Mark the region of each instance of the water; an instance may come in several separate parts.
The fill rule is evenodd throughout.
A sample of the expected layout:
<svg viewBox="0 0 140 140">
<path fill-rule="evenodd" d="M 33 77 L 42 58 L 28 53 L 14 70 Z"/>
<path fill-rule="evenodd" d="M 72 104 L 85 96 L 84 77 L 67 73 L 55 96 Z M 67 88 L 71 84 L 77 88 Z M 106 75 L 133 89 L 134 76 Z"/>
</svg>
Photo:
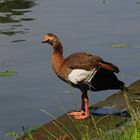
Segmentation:
<svg viewBox="0 0 140 140">
<path fill-rule="evenodd" d="M 3 138 L 3 133 L 5 132 L 14 131 L 22 133 L 22 126 L 31 128 L 30 127 L 48 122 L 52 119 L 41 111 L 41 109 L 45 109 L 55 117 L 62 115 L 65 111 L 69 111 L 72 109 L 80 109 L 80 91 L 76 89 L 71 88 L 56 77 L 52 70 L 50 62 L 51 54 L 51 47 L 41 44 L 42 37 L 45 33 L 50 32 L 57 34 L 63 43 L 65 56 L 77 51 L 86 51 L 101 56 L 106 60 L 112 62 L 120 67 L 121 73 L 117 75 L 121 80 L 125 80 L 128 85 L 139 78 L 140 73 L 139 72 L 140 67 L 139 63 L 140 57 L 140 43 L 139 39 L 140 33 L 140 13 L 139 15 L 140 6 L 136 0 L 120 0 L 116 1 L 108 0 L 104 1 L 100 0 L 89 1 L 79 0 L 72 1 L 68 0 L 58 0 L 60 1 L 53 0 L 49 1 L 43 0 L 39 1 L 39 0 L 34 1 L 30 0 L 10 0 L 10 7 L 6 0 L 1 0 L 0 3 L 0 72 L 11 68 L 17 71 L 17 75 L 9 77 L 0 77 L 0 131 L 1 139 L 9 140 L 11 138 Z M 93 94 L 89 94 L 91 104 L 95 103 L 104 99 L 115 91 L 103 91 L 101 92 L 97 92 Z M 120 44 L 122 43 L 128 44 L 129 46 L 125 48 L 116 48 L 112 47 L 112 44 Z"/>
</svg>

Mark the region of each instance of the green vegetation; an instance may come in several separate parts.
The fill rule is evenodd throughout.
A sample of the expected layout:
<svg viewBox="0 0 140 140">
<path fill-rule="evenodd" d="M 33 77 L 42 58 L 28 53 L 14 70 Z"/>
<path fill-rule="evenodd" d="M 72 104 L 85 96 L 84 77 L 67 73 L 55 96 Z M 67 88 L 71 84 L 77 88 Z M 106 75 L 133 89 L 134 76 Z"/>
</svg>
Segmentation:
<svg viewBox="0 0 140 140">
<path fill-rule="evenodd" d="M 98 135 L 94 136 L 98 139 L 98 138 L 102 140 L 136 140 L 140 139 L 140 129 L 139 120 L 135 120 L 134 124 L 129 125 L 125 124 L 119 128 L 113 130 L 111 129 L 107 131 L 105 131 L 101 128 L 98 128 L 96 122 L 95 125 L 92 129 L 91 127 L 89 132 L 89 128 L 86 132 L 85 129 L 90 127 L 88 125 L 83 123 L 84 124 L 75 125 L 75 129 L 79 131 L 78 132 L 81 137 L 80 139 L 83 140 L 91 140 L 93 138 L 92 133 L 96 133 Z M 54 121 L 54 125 L 55 125 L 62 131 L 63 135 L 61 136 L 62 135 L 57 136 L 55 135 L 50 131 L 49 131 L 44 127 L 40 127 L 36 129 L 35 128 L 26 130 L 27 131 L 23 134 L 26 135 L 26 140 L 34 140 L 33 136 L 33 132 L 36 131 L 40 131 L 38 130 L 43 129 L 49 135 L 43 138 L 45 139 L 42 140 L 77 140 L 77 136 L 73 135 L 71 132 L 71 130 L 68 130 L 61 122 L 61 128 L 60 126 L 60 122 L 55 123 Z M 14 132 L 10 132 L 7 136 L 11 136 L 17 139 L 21 136 L 20 135 Z M 136 123 L 137 121 L 137 125 Z M 112 134 L 111 132 L 112 130 Z"/>
<path fill-rule="evenodd" d="M 130 46 L 127 44 L 112 44 L 112 47 L 117 48 L 125 48 Z"/>
<path fill-rule="evenodd" d="M 24 133 L 25 137 L 23 140 L 40 140 L 38 139 L 45 140 L 91 140 L 95 138 L 102 140 L 136 140 L 140 139 L 140 121 L 139 117 L 140 111 L 139 104 L 137 104 L 133 105 L 130 99 L 128 96 L 127 92 L 123 92 L 123 94 L 126 104 L 127 109 L 130 115 L 130 117 L 126 117 L 113 115 L 97 116 L 99 117 L 94 116 L 89 119 L 81 121 L 73 119 L 70 117 L 66 115 L 57 119 L 50 114 L 50 113 L 43 109 L 41 111 L 52 118 L 54 120 L 53 121 L 45 126 L 46 125 L 32 128 L 34 129 L 24 129 Z M 16 139 L 21 140 L 19 137 L 20 137 L 20 135 L 14 132 L 9 132 L 11 133 L 7 133 L 7 136 L 12 136 Z M 133 94 L 137 94 L 139 93 L 135 93 Z"/>
<path fill-rule="evenodd" d="M 7 137 L 12 137 L 16 139 L 17 139 L 21 136 L 17 133 L 15 132 L 9 132 L 4 135 Z"/>
<path fill-rule="evenodd" d="M 139 118 L 134 118 L 136 119 L 132 121 L 132 118 L 130 123 L 132 124 L 127 123 L 120 127 L 114 130 L 113 130 L 112 134 L 110 131 L 108 134 L 106 138 L 106 140 L 139 140 L 140 138 L 140 122 Z"/>
<path fill-rule="evenodd" d="M 23 133 L 23 135 L 27 135 L 26 136 L 29 140 L 33 140 L 32 134 L 33 132 L 38 130 L 41 126 L 35 126 L 34 128 L 30 129 L 31 128 L 26 128 L 22 127 Z M 14 139 L 18 139 L 22 136 L 16 132 L 8 132 L 4 134 L 6 135 L 4 136 L 9 137 L 13 137 Z"/>
<path fill-rule="evenodd" d="M 134 126 L 128 126 L 130 127 L 126 126 L 124 129 L 124 131 L 120 138 L 120 140 L 139 140 L 140 138 L 140 126 L 136 126 L 132 125 Z"/>
<path fill-rule="evenodd" d="M 18 72 L 14 71 L 12 71 L 6 70 L 8 71 L 0 72 L 0 76 L 12 76 L 16 74 Z"/>
</svg>

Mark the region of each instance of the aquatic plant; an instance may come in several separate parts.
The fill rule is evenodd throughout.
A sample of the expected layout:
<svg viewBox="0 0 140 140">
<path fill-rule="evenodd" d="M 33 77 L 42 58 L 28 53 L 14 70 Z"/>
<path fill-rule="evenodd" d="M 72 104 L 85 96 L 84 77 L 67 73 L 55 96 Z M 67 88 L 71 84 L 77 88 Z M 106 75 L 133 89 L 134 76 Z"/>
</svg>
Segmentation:
<svg viewBox="0 0 140 140">
<path fill-rule="evenodd" d="M 115 48 L 125 48 L 130 46 L 127 44 L 112 44 L 112 47 Z"/>
<path fill-rule="evenodd" d="M 0 72 L 0 76 L 12 76 L 16 74 L 18 72 L 14 71 L 6 70 L 8 71 L 4 71 Z"/>
</svg>

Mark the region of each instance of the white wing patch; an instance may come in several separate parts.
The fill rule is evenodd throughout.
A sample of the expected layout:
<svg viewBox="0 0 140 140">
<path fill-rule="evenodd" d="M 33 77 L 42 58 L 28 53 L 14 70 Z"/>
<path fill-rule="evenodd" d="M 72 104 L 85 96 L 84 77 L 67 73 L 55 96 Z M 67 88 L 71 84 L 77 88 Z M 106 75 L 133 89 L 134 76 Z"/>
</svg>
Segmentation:
<svg viewBox="0 0 140 140">
<path fill-rule="evenodd" d="M 72 71 L 68 76 L 69 81 L 70 81 L 75 84 L 78 84 L 78 82 L 85 81 L 89 78 L 90 78 L 90 77 L 93 73 L 95 70 L 96 69 L 90 70 L 92 71 L 88 71 L 81 69 L 76 69 L 72 70 Z"/>
</svg>

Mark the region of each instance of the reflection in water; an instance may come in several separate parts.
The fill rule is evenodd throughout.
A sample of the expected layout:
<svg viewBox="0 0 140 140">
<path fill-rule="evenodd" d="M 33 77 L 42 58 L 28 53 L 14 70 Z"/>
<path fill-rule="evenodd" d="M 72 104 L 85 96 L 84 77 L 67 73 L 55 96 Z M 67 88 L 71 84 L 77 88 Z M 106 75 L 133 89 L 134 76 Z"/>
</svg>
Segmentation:
<svg viewBox="0 0 140 140">
<path fill-rule="evenodd" d="M 17 33 L 21 34 L 25 34 L 27 31 L 28 30 L 17 31 L 18 27 L 21 27 L 22 26 L 21 22 L 24 21 L 30 21 L 34 19 L 32 18 L 28 18 L 22 17 L 25 13 L 30 12 L 30 8 L 34 6 L 35 4 L 34 0 L 3 0 L 1 1 L 0 2 L 0 26 L 2 23 L 3 27 L 4 28 L 0 28 L 0 34 L 8 35 L 9 36 L 13 35 Z"/>
</svg>

